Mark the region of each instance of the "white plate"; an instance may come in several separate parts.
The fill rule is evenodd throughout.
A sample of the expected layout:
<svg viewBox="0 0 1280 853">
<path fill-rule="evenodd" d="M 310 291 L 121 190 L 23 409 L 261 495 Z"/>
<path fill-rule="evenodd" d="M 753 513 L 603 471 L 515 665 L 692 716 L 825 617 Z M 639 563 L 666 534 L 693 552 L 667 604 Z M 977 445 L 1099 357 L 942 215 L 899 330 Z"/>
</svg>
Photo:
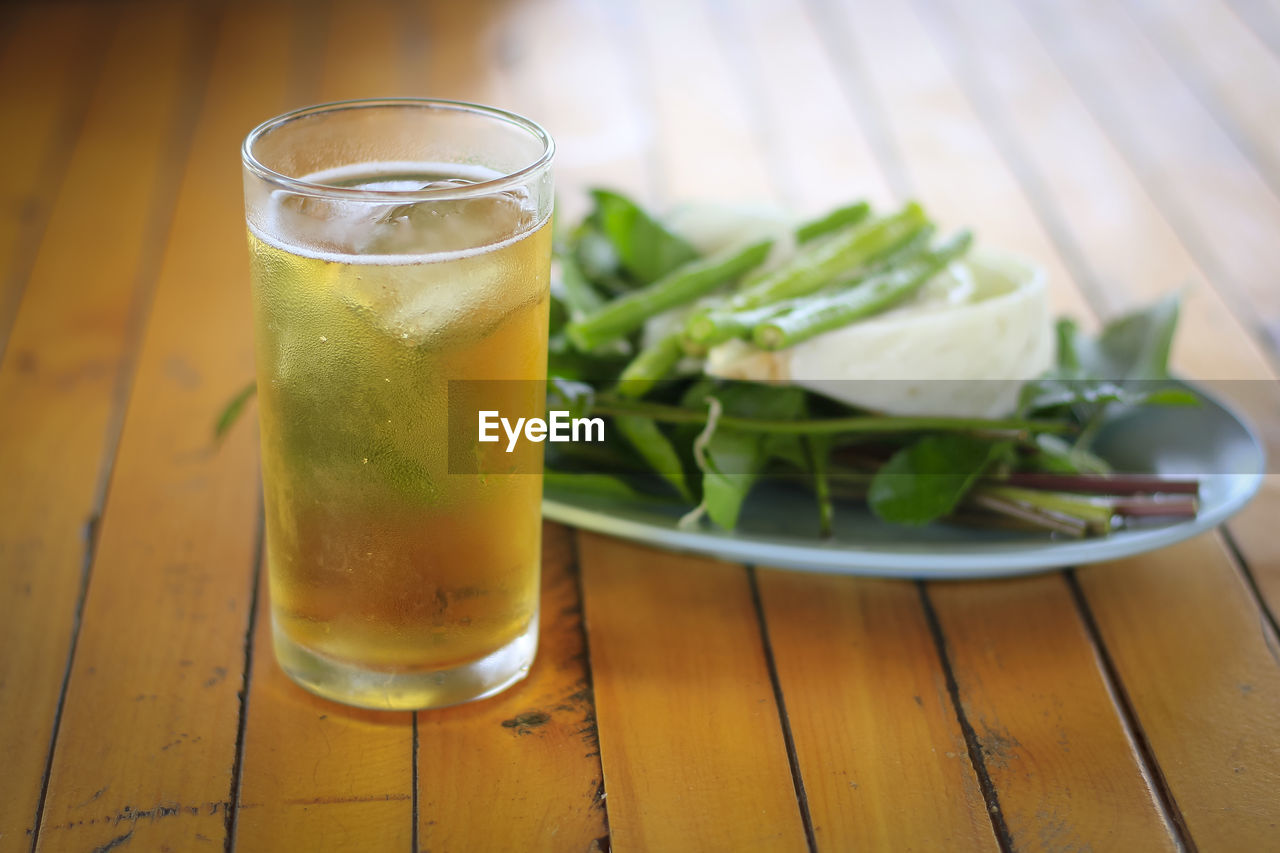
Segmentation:
<svg viewBox="0 0 1280 853">
<path fill-rule="evenodd" d="M 676 528 L 682 509 L 663 502 L 611 501 L 548 490 L 543 502 L 544 517 L 569 525 L 662 547 L 770 567 L 843 574 L 909 578 L 957 579 L 1011 576 L 1119 558 L 1168 546 L 1219 525 L 1242 508 L 1259 488 L 1266 458 L 1257 436 L 1232 411 L 1193 387 L 1205 402 L 1201 407 L 1156 407 L 1134 410 L 1114 419 L 1099 435 L 1094 448 L 1119 471 L 1199 478 L 1200 510 L 1195 518 L 1165 525 L 1120 530 L 1104 538 L 1076 540 L 1029 532 L 980 529 L 940 523 L 916 529 L 887 524 L 872 517 L 863 505 L 838 503 L 834 535 L 827 540 L 819 536 L 814 499 L 803 490 L 768 482 L 760 483 L 747 501 L 738 529 L 730 533 L 707 526 L 689 531 Z"/>
</svg>

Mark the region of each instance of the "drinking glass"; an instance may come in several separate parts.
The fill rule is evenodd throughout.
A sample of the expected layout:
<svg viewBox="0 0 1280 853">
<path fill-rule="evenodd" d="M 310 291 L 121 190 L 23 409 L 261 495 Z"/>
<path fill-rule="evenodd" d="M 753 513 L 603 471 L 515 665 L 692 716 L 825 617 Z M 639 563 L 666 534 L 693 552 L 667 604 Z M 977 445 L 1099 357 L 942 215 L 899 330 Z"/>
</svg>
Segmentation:
<svg viewBox="0 0 1280 853">
<path fill-rule="evenodd" d="M 494 452 L 474 435 L 449 429 L 449 391 L 460 383 L 496 381 L 513 409 L 540 406 L 545 391 L 551 238 L 553 141 L 538 124 L 502 110 L 443 100 L 393 99 L 342 102 L 298 110 L 267 121 L 247 135 L 242 152 L 254 306 L 271 613 L 277 660 L 295 681 L 321 696 L 366 708 L 419 710 L 490 696 L 524 677 L 533 661 L 537 642 L 540 556 L 541 449 L 537 444 L 462 473 L 449 460 Z"/>
</svg>

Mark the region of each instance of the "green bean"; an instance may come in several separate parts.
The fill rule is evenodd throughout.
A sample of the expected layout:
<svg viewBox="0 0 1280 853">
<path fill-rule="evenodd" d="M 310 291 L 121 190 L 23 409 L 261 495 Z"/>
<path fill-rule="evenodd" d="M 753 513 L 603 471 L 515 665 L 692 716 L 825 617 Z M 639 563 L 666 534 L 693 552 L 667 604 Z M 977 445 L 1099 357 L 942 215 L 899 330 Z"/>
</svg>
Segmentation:
<svg viewBox="0 0 1280 853">
<path fill-rule="evenodd" d="M 684 353 L 679 333 L 674 333 L 664 337 L 640 351 L 630 363 L 625 367 L 620 375 L 616 391 L 619 396 L 627 398 L 637 398 L 642 397 L 671 372 Z"/>
<path fill-rule="evenodd" d="M 763 275 L 731 301 L 731 307 L 738 309 L 753 308 L 815 292 L 838 276 L 855 271 L 879 255 L 892 250 L 906 240 L 927 223 L 924 211 L 913 201 L 896 214 L 861 225 L 822 241 L 815 241 L 801 247 L 787 263 Z"/>
<path fill-rule="evenodd" d="M 813 299 L 789 312 L 758 325 L 753 332 L 753 342 L 766 349 L 776 350 L 789 347 L 827 331 L 842 327 L 885 310 L 912 295 L 941 269 L 966 251 L 972 239 L 968 231 L 960 233 L 945 244 L 922 254 L 902 265 L 872 276 L 850 289 L 823 299 Z"/>
<path fill-rule="evenodd" d="M 733 248 L 685 264 L 653 283 L 610 302 L 584 317 L 571 322 L 566 328 L 567 335 L 579 349 L 587 351 L 638 329 L 651 317 L 666 310 L 694 300 L 737 278 L 764 261 L 772 245 L 772 241 L 765 240 L 743 247 Z"/>
<path fill-rule="evenodd" d="M 859 224 L 870 215 L 871 207 L 865 200 L 835 209 L 821 217 L 801 224 L 795 231 L 797 244 L 805 244 L 819 237 Z"/>
</svg>

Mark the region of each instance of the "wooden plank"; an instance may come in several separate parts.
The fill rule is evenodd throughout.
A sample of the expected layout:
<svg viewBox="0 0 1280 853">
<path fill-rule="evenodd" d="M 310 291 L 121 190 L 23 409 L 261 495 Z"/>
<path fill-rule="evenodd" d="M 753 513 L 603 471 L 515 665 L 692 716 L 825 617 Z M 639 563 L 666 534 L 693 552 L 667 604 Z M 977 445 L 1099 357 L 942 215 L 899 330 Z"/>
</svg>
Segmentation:
<svg viewBox="0 0 1280 853">
<path fill-rule="evenodd" d="M 612 840 L 617 849 L 805 850 L 806 843 L 746 572 L 739 566 L 654 550 L 582 532 L 579 537 L 584 596 Z"/>
<path fill-rule="evenodd" d="M 1129 5 L 1142 28 L 1164 58 L 1236 144 L 1261 172 L 1274 193 L 1280 190 L 1280 148 L 1274 140 L 1275 117 L 1280 107 L 1280 56 L 1275 55 L 1223 0 L 1180 0 L 1156 3 L 1151 0 L 1134 0 Z"/>
<path fill-rule="evenodd" d="M 1081 274 L 1096 281 L 1089 293 L 1107 295 L 1106 303 L 1096 306 L 1107 314 L 1133 308 L 1162 296 L 1174 285 L 1183 289 L 1183 306 L 1172 359 L 1176 369 L 1197 379 L 1222 380 L 1209 385 L 1249 415 L 1266 443 L 1270 460 L 1280 457 L 1280 427 L 1275 372 L 1259 345 L 1243 329 L 1147 192 L 1013 5 L 1006 0 L 953 2 L 937 28 L 964 53 L 957 59 L 975 99 L 991 103 L 993 121 L 1004 128 L 1043 192 L 1039 203 L 1058 209 L 1069 243 L 1083 248 L 1077 255 Z M 1273 614 L 1280 613 L 1280 551 L 1272 532 L 1274 514 L 1280 510 L 1280 479 L 1268 475 L 1257 499 L 1229 525 Z"/>
<path fill-rule="evenodd" d="M 1097 659 L 1061 574 L 1013 581 L 931 585 L 929 593 L 945 636 L 966 716 L 980 744 L 987 772 L 998 794 L 1014 849 L 1066 850 L 1105 846 L 1117 849 L 1172 850 L 1178 847 L 1148 779 L 1134 760 L 1135 744 L 1117 717 L 1113 699 L 1100 682 Z"/>
<path fill-rule="evenodd" d="M 0 373 L 0 536 L 0 563 L 6 595 L 0 596 L 0 763 L 5 769 L 0 807 L 0 850 L 30 846 L 72 636 L 84 568 L 121 410 L 118 396 L 138 334 L 136 313 L 148 290 L 158 252 L 152 244 L 172 208 L 171 181 L 188 122 L 181 112 L 182 99 L 191 95 L 190 54 L 193 18 L 180 7 L 148 8 L 145 23 L 102 33 L 107 58 L 95 85 L 84 83 L 90 98 L 84 127 L 67 162 L 66 182 L 60 184 Z M 35 139 L 55 147 L 56 113 L 79 95 L 67 89 L 49 108 L 32 104 Z M 86 9 L 72 6 L 43 24 L 64 26 L 71 45 L 100 20 Z M 17 188 L 45 170 L 20 157 L 13 176 Z M 36 82 L 32 91 L 57 96 L 59 89 Z M 144 57 L 137 45 L 153 43 L 162 46 Z M 64 45 L 63 34 L 49 33 L 51 43 Z M 6 109 L 24 98 L 0 99 Z M 0 146 L 23 134 L 5 134 Z M 58 64 L 45 64 L 57 80 Z"/>
<path fill-rule="evenodd" d="M 338 0 L 330 3 L 327 12 L 324 58 L 320 65 L 319 94 L 324 101 L 387 97 L 406 94 L 410 78 L 408 56 L 410 41 L 406 23 L 405 4 L 396 0 L 374 0 L 370 2 L 346 2 Z M 309 81 L 309 90 L 316 85 Z"/>
<path fill-rule="evenodd" d="M 500 55 L 501 17 L 505 5 L 488 0 L 479 0 L 473 3 L 434 3 L 427 0 L 418 0 L 412 7 L 419 19 L 421 67 L 417 74 L 411 74 L 410 85 L 413 91 L 427 96 L 476 102 L 501 107 L 513 107 L 508 82 L 497 59 Z"/>
<path fill-rule="evenodd" d="M 1126 560 L 1122 565 L 1082 568 L 1078 578 L 1125 690 L 1197 846 L 1204 851 L 1261 850 L 1273 846 L 1280 830 L 1280 809 L 1275 795 L 1280 783 L 1280 642 L 1271 626 L 1258 615 L 1248 590 L 1236 574 L 1213 570 L 1229 558 L 1219 540 L 1204 535 L 1167 551 Z"/>
<path fill-rule="evenodd" d="M 480 703 L 418 714 L 418 845 L 423 849 L 607 849 L 609 845 L 601 767 L 571 533 L 561 526 L 544 527 L 539 655 L 527 679 L 504 693 Z M 428 3 L 418 8 L 427 33 L 423 66 L 410 68 L 411 91 L 505 106 L 544 122 L 557 134 L 555 119 L 566 115 L 571 104 L 561 104 L 547 87 L 557 76 L 546 66 L 561 61 L 568 46 L 556 25 L 567 22 L 563 5 L 544 5 L 528 20 L 523 9 L 485 3 L 469 5 Z M 566 197 L 563 174 L 557 164 L 558 197 Z M 579 33 L 595 19 L 575 25 Z M 556 105 L 550 116 L 542 107 Z"/>
<path fill-rule="evenodd" d="M 1109 844 L 1122 826 L 1145 846 L 1166 847 L 1175 844 L 1145 772 L 1061 577 L 1007 587 L 1019 591 L 1018 606 L 1038 616 L 1030 623 L 1008 611 L 1005 585 L 930 585 L 966 716 L 982 748 L 984 769 L 993 782 L 1004 827 L 1015 846 L 1056 843 Z M 866 10 L 842 19 L 847 46 L 859 56 L 870 87 L 884 107 L 907 171 L 927 205 L 952 223 L 972 222 L 984 242 L 1018 248 L 1047 265 L 1056 281 L 1057 306 L 1088 317 L 1088 309 L 1018 181 L 908 7 L 896 6 Z M 1050 655 L 1067 676 L 1034 692 L 1010 689 L 998 661 L 1009 661 L 1012 672 L 1030 671 Z M 1098 753 L 1079 749 L 1080 742 L 1098 742 Z M 1109 761 L 1104 765 L 1096 760 L 1105 749 Z"/>
<path fill-rule="evenodd" d="M 527 678 L 509 690 L 484 702 L 418 713 L 419 847 L 424 850 L 609 850 L 603 782 L 591 686 L 588 673 L 572 533 L 557 524 L 544 526 L 541 620 L 538 656 Z"/>
<path fill-rule="evenodd" d="M 846 87 L 869 89 L 867 96 L 882 104 L 888 126 L 883 132 L 893 141 L 905 166 L 912 190 L 936 219 L 947 227 L 972 227 L 979 241 L 1032 257 L 1047 269 L 1053 310 L 1089 320 L 1088 310 L 1038 217 L 971 107 L 955 88 L 946 68 L 919 31 L 920 23 L 908 7 L 853 11 L 831 3 L 823 6 L 817 24 L 840 46 L 857 56 L 866 78 L 844 79 Z"/>
<path fill-rule="evenodd" d="M 741 90 L 760 115 L 757 124 L 762 133 L 769 169 L 774 176 L 779 198 L 797 213 L 823 211 L 862 197 L 882 206 L 896 200 L 889 176 L 879 168 L 874 146 L 885 143 L 868 135 L 869 127 L 843 106 L 844 98 L 831 57 L 814 47 L 822 42 L 809 17 L 792 5 L 763 0 L 731 4 L 715 0 L 712 5 L 717 14 L 704 38 L 726 55 Z"/>
<path fill-rule="evenodd" d="M 410 847 L 413 817 L 412 714 L 359 710 L 321 699 L 294 684 L 275 663 L 268 606 L 267 575 L 263 566 L 252 652 L 253 658 L 235 824 L 235 847 L 246 851 L 299 850 L 352 851 L 404 849 Z"/>
<path fill-rule="evenodd" d="M 793 783 L 747 576 L 741 567 L 654 552 L 585 534 L 579 540 L 611 835 L 617 849 L 802 849 L 806 843 L 804 822 Z M 759 203 L 775 191 L 754 135 L 758 129 L 724 55 L 706 48 L 713 23 L 704 5 L 663 2 L 613 6 L 614 23 L 635 46 L 622 54 L 648 86 L 636 104 L 654 130 L 652 158 L 658 173 L 651 201 L 741 201 Z"/>
<path fill-rule="evenodd" d="M 91 90 L 85 84 L 101 64 L 106 40 L 97 37 L 107 25 L 103 12 L 87 2 L 7 7 L 3 49 L 0 53 L 0 126 L 23 130 L 0 135 L 0 162 L 6 163 L 7 177 L 0 189 L 0 354 L 4 351 L 49 211 L 62 179 Z"/>
<path fill-rule="evenodd" d="M 1257 36 L 1275 53 L 1280 54 L 1280 2 L 1276 0 L 1229 0 L 1232 11 L 1244 21 Z"/>
<path fill-rule="evenodd" d="M 557 213 L 574 222 L 586 212 L 589 202 L 585 189 L 603 185 L 643 198 L 654 189 L 653 130 L 646 103 L 644 82 L 634 65 L 626 61 L 627 52 L 636 48 L 619 29 L 613 8 L 580 0 L 557 0 L 536 4 L 514 4 L 495 24 L 496 44 L 504 46 L 488 63 L 496 66 L 511 107 L 545 125 L 556 141 Z"/>
<path fill-rule="evenodd" d="M 630 45 L 615 29 L 611 7 L 566 0 L 532 5 L 503 4 L 489 1 L 465 4 L 418 3 L 423 38 L 421 68 L 411 88 L 417 93 L 495 105 L 525 114 L 545 125 L 558 145 L 555 165 L 558 208 L 568 221 L 577 221 L 589 204 L 584 189 L 602 184 L 642 196 L 650 195 L 654 178 L 651 155 L 653 130 L 646 111 L 641 75 L 625 59 Z"/>
<path fill-rule="evenodd" d="M 1155 50 L 1141 28 L 1116 4 L 1090 1 L 1074 5 L 1067 16 L 1057 4 L 1027 0 L 1022 5 L 1039 36 L 1107 131 L 1216 287 L 1220 289 L 1242 324 L 1274 348 L 1280 344 L 1280 291 L 1274 287 L 1274 270 L 1280 261 L 1280 247 L 1273 238 L 1280 226 L 1280 199 Z"/>
<path fill-rule="evenodd" d="M 251 676 L 248 687 L 235 828 L 235 846 L 248 850 L 314 849 L 333 850 L 403 849 L 412 845 L 414 818 L 414 744 L 412 714 L 361 711 L 317 698 L 293 683 L 277 664 L 272 643 L 266 560 L 257 600 Z M 396 51 L 400 29 L 397 5 L 387 2 L 364 3 L 334 2 L 321 20 L 300 26 L 323 24 L 311 42 L 321 47 L 313 62 L 313 79 L 302 81 L 296 94 L 313 102 L 382 96 L 397 91 L 402 63 Z"/>
<path fill-rule="evenodd" d="M 915 585 L 764 571 L 759 574 L 760 596 L 818 848 L 989 849 L 998 844 Z M 807 18 L 780 4 L 755 1 L 722 18 L 724 43 L 740 45 L 739 82 L 748 91 L 758 91 L 765 124 L 775 129 L 773 166 L 789 185 L 792 206 L 814 210 L 856 197 L 861 187 L 881 202 L 892 194 L 865 138 L 874 129 L 859 125 L 845 105 L 827 54 L 813 49 L 820 37 Z M 817 111 L 833 135 L 828 140 L 808 131 Z M 842 197 L 821 186 L 828 173 Z M 789 161 L 808 174 L 800 177 L 784 166 Z M 796 92 L 810 93 L 813 99 L 795 97 Z"/>
<path fill-rule="evenodd" d="M 655 156 L 659 173 L 656 199 L 668 205 L 678 201 L 706 201 L 756 204 L 778 197 L 779 185 L 769 171 L 766 151 L 761 142 L 761 118 L 751 107 L 750 100 L 737 86 L 726 56 L 710 46 L 715 27 L 704 3 L 656 2 L 632 2 L 619 12 L 636 46 L 638 64 L 648 85 L 647 103 L 653 111 Z"/>
<path fill-rule="evenodd" d="M 214 66 L 180 192 L 141 352 L 103 521 L 54 758 L 40 841 L 48 849 L 85 849 L 125 843 L 152 849 L 190 849 L 223 843 L 235 756 L 257 510 L 255 431 L 242 425 L 215 448 L 210 425 L 225 402 L 251 374 L 252 356 L 239 166 L 235 153 L 248 127 L 283 108 L 295 10 L 257 3 L 233 6 L 217 31 Z M 145 42 L 138 55 L 151 55 L 156 45 Z"/>
<path fill-rule="evenodd" d="M 819 849 L 990 850 L 998 846 L 915 584 L 765 570 L 757 575 L 771 645 Z"/>
<path fill-rule="evenodd" d="M 1124 688 L 1194 837 L 1201 847 L 1246 840 L 1249 822 L 1230 825 L 1213 804 L 1228 801 L 1262 820 L 1276 811 L 1253 782 L 1275 770 L 1265 748 L 1245 765 L 1229 759 L 1236 751 L 1231 738 L 1280 741 L 1258 718 L 1256 693 L 1241 693 L 1240 683 L 1261 691 L 1274 690 L 1274 673 L 1266 673 L 1270 635 L 1219 545 L 1204 539 L 1147 557 L 1080 572 L 1081 582 L 1111 654 L 1118 662 Z M 990 105 L 992 120 L 1002 126 L 1043 189 L 1042 203 L 1056 205 L 1094 275 L 1121 308 L 1158 297 L 1172 284 L 1192 280 L 1174 353 L 1175 365 L 1195 376 L 1259 379 L 1246 395 L 1275 424 L 1273 375 L 1256 345 L 1244 334 L 1160 212 L 1011 3 L 956 0 L 935 29 L 957 42 L 973 98 Z M 1276 478 L 1271 476 L 1265 490 L 1232 528 L 1249 532 L 1239 537 L 1261 580 L 1280 576 L 1272 531 L 1278 499 Z M 1215 716 L 1208 744 L 1200 731 L 1188 738 L 1189 717 L 1171 703 L 1178 683 L 1189 691 L 1182 701 L 1213 706 Z M 1234 681 L 1219 672 L 1249 673 Z"/>
</svg>

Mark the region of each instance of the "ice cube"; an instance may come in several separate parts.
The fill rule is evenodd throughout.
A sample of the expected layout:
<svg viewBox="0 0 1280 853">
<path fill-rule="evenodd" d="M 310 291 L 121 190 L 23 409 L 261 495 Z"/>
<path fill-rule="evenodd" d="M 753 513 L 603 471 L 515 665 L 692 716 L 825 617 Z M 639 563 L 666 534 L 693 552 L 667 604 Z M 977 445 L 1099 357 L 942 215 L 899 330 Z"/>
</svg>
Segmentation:
<svg viewBox="0 0 1280 853">
<path fill-rule="evenodd" d="M 533 224 L 536 214 L 527 191 L 523 187 L 471 198 L 414 202 L 383 208 L 374 216 L 372 224 L 355 250 L 367 254 L 425 254 L 464 251 L 496 244 L 526 230 Z M 426 187 L 466 185 L 465 181 L 438 181 Z"/>
</svg>

